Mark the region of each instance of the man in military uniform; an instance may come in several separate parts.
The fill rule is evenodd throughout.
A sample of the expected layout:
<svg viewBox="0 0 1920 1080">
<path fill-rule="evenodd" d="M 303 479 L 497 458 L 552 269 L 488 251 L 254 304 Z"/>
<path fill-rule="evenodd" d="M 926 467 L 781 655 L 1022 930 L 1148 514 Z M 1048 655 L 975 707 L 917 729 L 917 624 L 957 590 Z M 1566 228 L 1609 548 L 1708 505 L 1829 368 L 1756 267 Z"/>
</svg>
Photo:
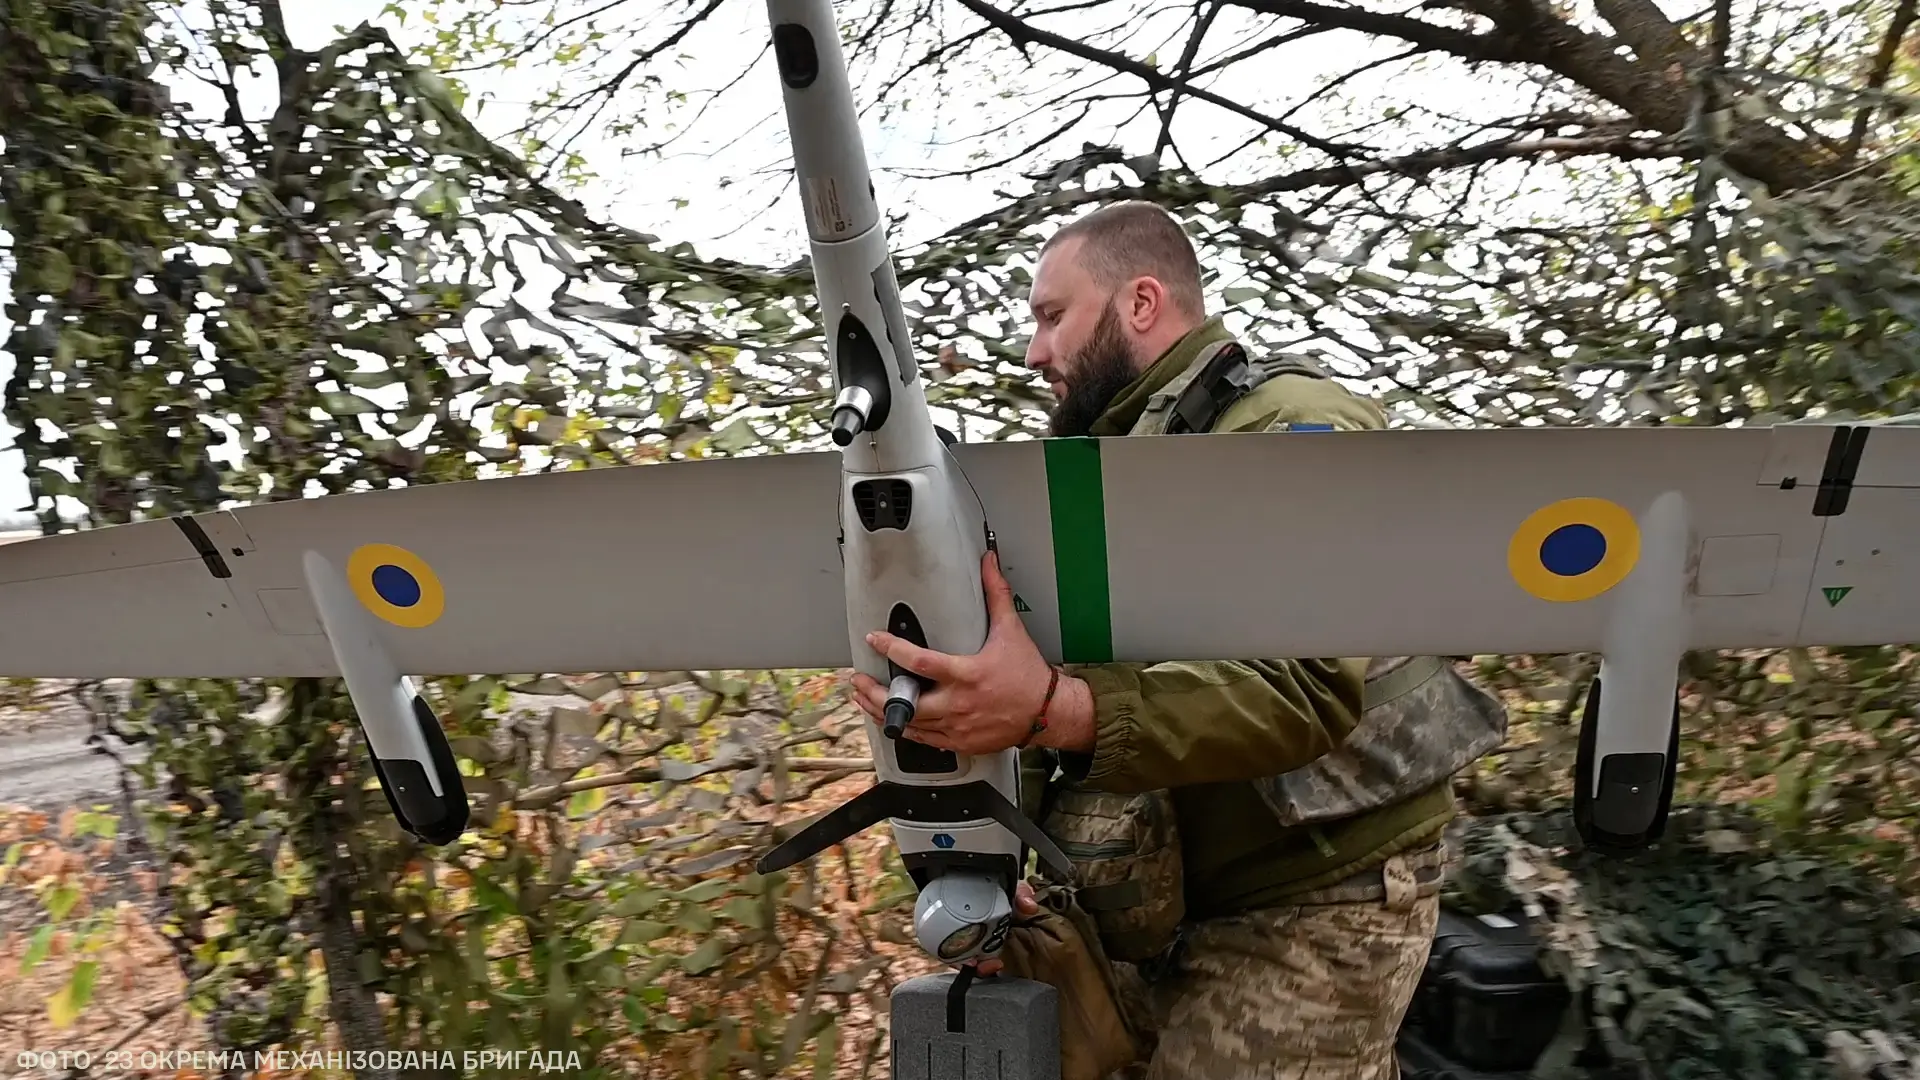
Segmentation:
<svg viewBox="0 0 1920 1080">
<path fill-rule="evenodd" d="M 1442 830 L 1455 811 L 1446 778 L 1350 818 L 1284 826 L 1259 784 L 1304 768 L 1339 747 L 1361 719 L 1367 660 L 1356 658 L 1068 665 L 1058 680 L 1013 611 L 1010 589 L 990 554 L 983 567 L 992 618 L 991 634 L 978 655 L 933 653 L 882 633 L 870 639 L 880 652 L 940 684 L 922 698 L 906 737 L 964 753 L 1051 750 L 1066 781 L 1103 792 L 1166 791 L 1177 819 L 1184 886 L 1180 939 L 1159 964 L 1141 965 L 1156 1030 L 1147 1074 L 1156 1080 L 1382 1080 L 1398 1076 L 1392 1044 L 1436 932 Z M 1050 424 L 1054 436 L 1119 436 L 1183 430 L 1182 408 L 1206 395 L 1182 395 L 1232 340 L 1219 317 L 1206 317 L 1196 252 L 1178 221 L 1151 203 L 1109 205 L 1062 228 L 1044 247 L 1029 299 L 1036 325 L 1026 362 L 1046 378 L 1059 402 Z M 1383 428 L 1382 409 L 1295 360 L 1197 428 L 1224 431 Z M 856 675 L 855 698 L 870 716 L 881 716 L 887 688 Z M 1022 882 L 1017 899 L 1021 914 L 1035 914 L 1031 887 Z M 1272 566 L 1259 573 L 1313 573 L 1313 567 Z"/>
</svg>

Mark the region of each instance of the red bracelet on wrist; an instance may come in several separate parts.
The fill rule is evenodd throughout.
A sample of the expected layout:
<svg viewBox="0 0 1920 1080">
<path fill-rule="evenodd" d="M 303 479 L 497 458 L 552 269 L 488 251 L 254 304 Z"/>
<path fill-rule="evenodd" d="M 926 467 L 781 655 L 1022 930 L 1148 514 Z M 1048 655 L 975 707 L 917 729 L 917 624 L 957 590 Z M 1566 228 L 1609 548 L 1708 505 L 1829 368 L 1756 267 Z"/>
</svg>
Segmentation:
<svg viewBox="0 0 1920 1080">
<path fill-rule="evenodd" d="M 1038 714 L 1032 722 L 1029 733 L 1017 746 L 1021 749 L 1026 749 L 1035 737 L 1046 730 L 1049 722 L 1047 712 L 1057 687 L 1062 671 L 1058 665 L 1049 665 L 1051 673 L 1049 685 Z"/>
</svg>

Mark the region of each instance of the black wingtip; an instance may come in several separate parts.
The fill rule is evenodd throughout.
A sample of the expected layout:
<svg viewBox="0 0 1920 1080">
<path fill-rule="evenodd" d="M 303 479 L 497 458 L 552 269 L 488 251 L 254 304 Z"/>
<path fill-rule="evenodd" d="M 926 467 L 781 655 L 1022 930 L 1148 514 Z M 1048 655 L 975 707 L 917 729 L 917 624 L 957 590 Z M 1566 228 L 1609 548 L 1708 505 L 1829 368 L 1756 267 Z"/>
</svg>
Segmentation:
<svg viewBox="0 0 1920 1080">
<path fill-rule="evenodd" d="M 1661 839 L 1670 814 L 1677 778 L 1679 703 L 1676 692 L 1665 753 L 1616 753 L 1597 761 L 1597 729 L 1601 684 L 1597 676 L 1593 681 L 1584 706 L 1574 772 L 1575 787 L 1572 814 L 1576 832 L 1587 847 L 1602 854 L 1625 855 L 1638 852 Z M 1597 770 L 1600 789 L 1598 797 L 1593 794 Z"/>
<path fill-rule="evenodd" d="M 384 762 L 370 751 L 376 775 L 399 824 L 404 830 L 431 845 L 442 846 L 456 841 L 468 827 L 472 814 L 462 778 L 443 729 L 424 699 L 416 694 L 413 700 L 414 718 L 427 747 L 434 774 L 443 790 L 436 796 L 425 770 L 416 760 L 401 758 Z"/>
</svg>

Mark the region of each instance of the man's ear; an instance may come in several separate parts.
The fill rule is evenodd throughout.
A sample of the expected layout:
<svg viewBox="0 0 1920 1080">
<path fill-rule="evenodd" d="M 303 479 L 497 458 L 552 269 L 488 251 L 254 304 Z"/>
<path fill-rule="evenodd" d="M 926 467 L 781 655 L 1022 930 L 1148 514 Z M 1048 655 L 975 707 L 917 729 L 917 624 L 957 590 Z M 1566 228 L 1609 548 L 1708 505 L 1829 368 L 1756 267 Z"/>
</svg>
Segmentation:
<svg viewBox="0 0 1920 1080">
<path fill-rule="evenodd" d="M 1148 334 L 1167 317 L 1171 299 L 1164 285 L 1152 276 L 1140 276 L 1129 282 L 1123 292 L 1126 303 L 1124 318 L 1126 324 L 1134 333 L 1142 335 Z"/>
</svg>

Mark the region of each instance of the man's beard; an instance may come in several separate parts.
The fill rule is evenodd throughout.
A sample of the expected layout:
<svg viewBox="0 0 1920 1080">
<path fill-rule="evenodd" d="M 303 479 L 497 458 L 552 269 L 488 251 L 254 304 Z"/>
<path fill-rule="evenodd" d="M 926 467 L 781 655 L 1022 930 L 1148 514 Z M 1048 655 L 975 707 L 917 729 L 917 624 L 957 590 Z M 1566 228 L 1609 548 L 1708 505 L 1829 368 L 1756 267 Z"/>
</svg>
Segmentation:
<svg viewBox="0 0 1920 1080">
<path fill-rule="evenodd" d="M 1110 301 L 1088 340 L 1075 354 L 1069 362 L 1058 367 L 1067 391 L 1050 416 L 1050 433 L 1056 437 L 1085 436 L 1118 395 L 1138 378 L 1128 342 L 1121 331 L 1119 313 Z"/>
</svg>

